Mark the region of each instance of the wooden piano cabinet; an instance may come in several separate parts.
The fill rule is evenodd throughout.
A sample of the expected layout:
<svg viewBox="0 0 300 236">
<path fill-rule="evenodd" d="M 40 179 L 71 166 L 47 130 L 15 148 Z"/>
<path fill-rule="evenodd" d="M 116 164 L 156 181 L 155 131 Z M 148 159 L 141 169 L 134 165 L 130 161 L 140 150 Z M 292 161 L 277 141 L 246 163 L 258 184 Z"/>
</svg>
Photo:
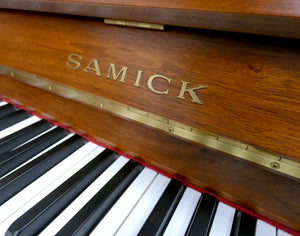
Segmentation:
<svg viewBox="0 0 300 236">
<path fill-rule="evenodd" d="M 300 51 L 299 40 L 226 33 L 176 27 L 170 27 L 163 31 L 158 31 L 105 25 L 101 19 L 72 16 L 1 10 L 0 15 L 0 64 L 18 71 L 24 71 L 57 83 L 120 103 L 125 104 L 131 107 L 233 140 L 277 154 L 299 163 L 300 157 L 300 76 Z M 0 97 L 8 100 L 35 113 L 150 166 L 228 201 L 243 209 L 252 212 L 300 233 L 300 183 L 299 179 L 277 172 L 205 146 L 170 134 L 129 119 L 125 119 L 104 110 L 58 96 L 50 87 L 47 91 L 15 80 L 13 73 L 0 76 Z M 179 95 L 185 83 L 192 87 L 204 86 L 195 92 L 201 104 L 192 101 L 192 95 L 186 92 L 183 97 Z M 113 79 L 113 67 L 118 77 Z M 126 69 L 126 77 L 121 81 Z"/>
</svg>

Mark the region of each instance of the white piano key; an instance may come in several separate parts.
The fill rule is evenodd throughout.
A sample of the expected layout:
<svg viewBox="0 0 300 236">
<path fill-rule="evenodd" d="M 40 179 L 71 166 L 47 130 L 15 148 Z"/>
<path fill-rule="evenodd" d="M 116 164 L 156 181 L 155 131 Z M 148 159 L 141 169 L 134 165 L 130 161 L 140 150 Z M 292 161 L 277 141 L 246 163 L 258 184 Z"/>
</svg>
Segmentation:
<svg viewBox="0 0 300 236">
<path fill-rule="evenodd" d="M 143 170 L 136 178 L 120 198 L 106 215 L 93 231 L 91 234 L 95 236 L 100 235 L 114 235 L 122 223 L 126 218 L 147 189 L 157 175 L 157 172 L 154 171 L 147 168 L 144 168 Z"/>
<path fill-rule="evenodd" d="M 103 148 L 99 147 L 92 143 L 87 143 L 69 156 L 57 165 L 48 171 L 42 176 L 25 188 L 20 192 L 6 202 L 0 206 L 0 212 L 6 212 L 6 214 L 0 214 L 0 234 L 6 230 L 12 222 L 22 215 L 44 197 L 69 178 L 76 172 L 100 153 L 103 151 Z"/>
<path fill-rule="evenodd" d="M 277 230 L 277 236 L 292 236 L 292 235 L 282 230 L 278 229 Z"/>
<path fill-rule="evenodd" d="M 2 101 L 0 101 L 0 106 L 3 106 L 7 104 L 6 102 Z"/>
<path fill-rule="evenodd" d="M 1 131 L 0 132 L 0 139 L 5 137 L 13 133 L 34 123 L 35 123 L 41 119 L 35 116 L 32 116 L 9 127 Z"/>
<path fill-rule="evenodd" d="M 195 210 L 196 207 L 201 195 L 202 194 L 190 188 L 186 188 L 186 189 L 173 215 L 163 235 L 166 236 L 177 236 L 184 235 Z"/>
<path fill-rule="evenodd" d="M 121 156 L 106 169 L 94 182 L 69 205 L 66 209 L 45 228 L 40 234 L 46 236 L 56 234 L 78 211 L 104 186 L 128 161 L 130 160 L 122 156 Z"/>
<path fill-rule="evenodd" d="M 213 222 L 210 232 L 209 236 L 229 236 L 231 231 L 232 226 L 235 213 L 235 209 L 232 207 L 225 204 L 221 202 L 219 202 L 216 212 Z"/>
<path fill-rule="evenodd" d="M 87 155 L 94 150 L 97 146 L 91 143 L 87 143 L 82 147 L 75 152 L 68 156 L 67 158 L 40 177 L 10 199 L 6 202 L 0 206 L 0 212 L 8 212 L 4 215 L 0 215 L 0 224 L 7 218 L 20 208 L 24 206 L 30 200 L 45 189 L 49 187 L 51 183 L 58 179 L 62 175 L 66 173 L 66 170 L 70 169 Z"/>
<path fill-rule="evenodd" d="M 143 196 L 131 213 L 115 235 L 121 236 L 132 235 L 137 235 L 137 234 L 142 227 L 145 222 L 159 199 L 163 193 L 167 186 L 170 181 L 170 179 L 162 175 L 158 175 L 154 180 L 153 182 Z"/>
<path fill-rule="evenodd" d="M 259 220 L 257 220 L 256 227 L 255 236 L 276 236 L 276 227 L 273 226 L 263 221 Z"/>
</svg>

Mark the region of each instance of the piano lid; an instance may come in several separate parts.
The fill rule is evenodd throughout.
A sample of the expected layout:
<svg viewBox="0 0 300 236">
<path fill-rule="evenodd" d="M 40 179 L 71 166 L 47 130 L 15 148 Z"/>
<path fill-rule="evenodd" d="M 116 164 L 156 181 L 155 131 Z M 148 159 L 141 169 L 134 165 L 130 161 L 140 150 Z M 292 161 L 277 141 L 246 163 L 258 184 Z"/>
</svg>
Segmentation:
<svg viewBox="0 0 300 236">
<path fill-rule="evenodd" d="M 207 0 L 203 1 L 188 0 L 182 1 L 174 1 L 170 0 L 166 1 L 152 1 L 132 0 L 128 1 L 116 0 L 107 1 L 103 0 L 75 0 L 71 1 L 63 0 L 1 0 L 0 8 L 48 12 L 116 19 L 160 24 L 227 31 L 279 36 L 283 37 L 300 38 L 300 2 L 296 0 L 280 0 L 262 1 L 264 0 L 250 1 L 237 0 L 225 1 L 221 0 L 211 1 Z"/>
</svg>

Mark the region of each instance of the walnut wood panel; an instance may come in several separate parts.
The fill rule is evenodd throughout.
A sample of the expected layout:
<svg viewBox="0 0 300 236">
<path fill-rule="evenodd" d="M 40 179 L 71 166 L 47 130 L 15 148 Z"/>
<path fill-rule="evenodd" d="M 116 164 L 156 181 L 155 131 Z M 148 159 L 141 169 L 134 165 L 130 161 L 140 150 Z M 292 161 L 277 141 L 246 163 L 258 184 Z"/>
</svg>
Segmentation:
<svg viewBox="0 0 300 236">
<path fill-rule="evenodd" d="M 105 112 L 87 107 L 75 102 L 53 95 L 49 93 L 1 76 L 0 81 L 0 94 L 7 99 L 49 119 L 65 126 L 88 137 L 123 153 L 127 154 L 144 163 L 160 170 L 231 202 L 243 208 L 296 231 L 300 231 L 300 207 L 299 191 L 300 187 L 300 181 L 276 174 L 242 160 L 193 144 L 180 140 L 161 132 L 127 120 L 121 119 Z"/>
<path fill-rule="evenodd" d="M 300 50 L 298 41 L 283 39 L 234 34 L 211 33 L 206 31 L 175 28 L 162 32 L 104 25 L 99 19 L 56 16 L 52 15 L 3 11 L 0 16 L 0 28 L 1 32 L 0 45 L 1 50 L 0 63 L 22 70 L 132 106 L 198 128 L 224 136 L 292 158 L 300 160 L 300 91 Z M 189 81 L 192 87 L 202 84 L 209 87 L 196 91 L 204 105 L 191 103 L 188 93 L 185 101 L 178 98 L 182 80 Z M 125 83 L 106 78 L 110 62 L 114 63 L 118 72 L 124 66 L 129 67 Z M 151 92 L 147 85 L 148 78 L 154 74 L 160 74 L 172 79 L 170 86 L 166 81 L 155 81 L 153 86 L 160 91 L 169 90 L 169 95 L 161 95 Z M 80 68 L 74 71 L 66 66 L 67 58 L 70 53 L 76 53 L 83 57 Z M 98 59 L 102 77 L 97 76 L 94 71 L 83 72 L 92 59 Z M 144 71 L 139 88 L 134 86 L 138 70 Z"/>
<path fill-rule="evenodd" d="M 278 36 L 300 38 L 300 3 L 296 0 L 262 0 L 250 1 L 236 0 L 224 1 L 220 0 L 212 1 L 207 0 L 205 1 L 189 0 L 181 1 L 149 1 L 135 0 L 127 1 L 115 0 L 111 1 L 95 0 L 78 0 L 74 1 L 62 0 L 2 0 L 0 3 L 0 8 L 5 8 L 26 10 L 69 14 L 126 20 L 156 23 L 160 24 L 220 30 Z"/>
</svg>

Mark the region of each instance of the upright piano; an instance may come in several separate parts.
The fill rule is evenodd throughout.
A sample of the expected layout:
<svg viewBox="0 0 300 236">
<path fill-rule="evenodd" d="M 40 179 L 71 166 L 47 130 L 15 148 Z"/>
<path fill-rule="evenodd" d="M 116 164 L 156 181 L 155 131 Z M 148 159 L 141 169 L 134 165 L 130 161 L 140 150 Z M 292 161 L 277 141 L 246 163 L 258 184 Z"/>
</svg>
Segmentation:
<svg viewBox="0 0 300 236">
<path fill-rule="evenodd" d="M 87 235 L 253 235 L 300 235 L 300 11 L 300 2 L 296 0 L 245 1 L 237 0 L 196 1 L 80 0 L 1 0 L 0 6 L 0 229 L 2 235 Z"/>
</svg>

